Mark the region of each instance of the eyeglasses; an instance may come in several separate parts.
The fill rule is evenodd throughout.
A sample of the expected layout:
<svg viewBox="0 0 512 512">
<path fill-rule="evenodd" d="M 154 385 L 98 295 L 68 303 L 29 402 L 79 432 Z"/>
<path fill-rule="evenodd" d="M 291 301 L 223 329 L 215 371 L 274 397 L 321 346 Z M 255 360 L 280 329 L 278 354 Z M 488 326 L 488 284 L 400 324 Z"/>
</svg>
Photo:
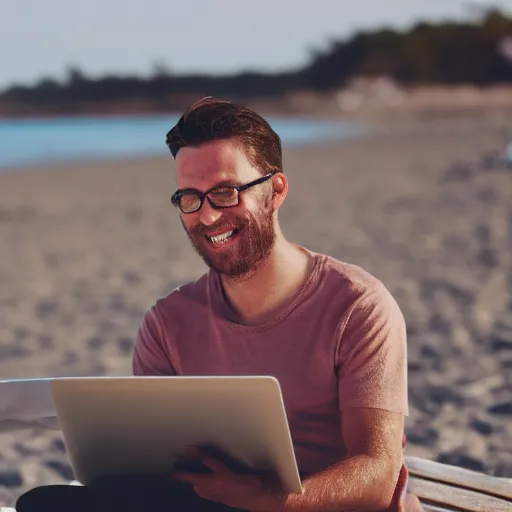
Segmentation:
<svg viewBox="0 0 512 512">
<path fill-rule="evenodd" d="M 180 208 L 183 213 L 188 214 L 196 212 L 200 210 L 206 197 L 212 207 L 216 209 L 229 208 L 239 205 L 239 193 L 252 187 L 267 181 L 281 170 L 275 170 L 251 182 L 241 185 L 226 185 L 214 187 L 204 192 L 191 188 L 177 190 L 172 196 L 171 201 L 173 205 Z"/>
</svg>

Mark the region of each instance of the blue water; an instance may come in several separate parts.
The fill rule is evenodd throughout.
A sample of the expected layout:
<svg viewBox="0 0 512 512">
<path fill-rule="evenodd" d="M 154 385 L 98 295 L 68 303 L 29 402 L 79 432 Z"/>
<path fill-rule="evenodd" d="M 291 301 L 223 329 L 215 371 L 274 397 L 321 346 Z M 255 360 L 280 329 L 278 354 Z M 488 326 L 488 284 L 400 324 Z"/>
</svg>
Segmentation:
<svg viewBox="0 0 512 512">
<path fill-rule="evenodd" d="M 53 163 L 165 155 L 170 155 L 165 144 L 165 135 L 179 118 L 178 114 L 168 116 L 126 117 L 69 117 L 44 119 L 0 120 L 0 169 Z M 299 119 L 268 118 L 269 123 L 280 136 L 284 146 L 288 146 L 357 136 L 363 133 L 363 127 L 357 124 Z"/>
</svg>

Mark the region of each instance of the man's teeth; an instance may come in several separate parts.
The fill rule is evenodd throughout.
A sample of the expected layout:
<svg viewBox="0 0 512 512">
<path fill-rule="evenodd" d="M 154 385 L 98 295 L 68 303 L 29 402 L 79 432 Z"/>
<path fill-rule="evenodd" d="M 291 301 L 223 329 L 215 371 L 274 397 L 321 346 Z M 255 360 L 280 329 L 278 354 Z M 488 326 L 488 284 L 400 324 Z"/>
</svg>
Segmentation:
<svg viewBox="0 0 512 512">
<path fill-rule="evenodd" d="M 230 230 L 232 231 L 229 231 L 219 235 L 211 237 L 208 237 L 211 241 L 217 243 L 226 241 L 229 237 L 233 234 L 234 230 Z"/>
</svg>

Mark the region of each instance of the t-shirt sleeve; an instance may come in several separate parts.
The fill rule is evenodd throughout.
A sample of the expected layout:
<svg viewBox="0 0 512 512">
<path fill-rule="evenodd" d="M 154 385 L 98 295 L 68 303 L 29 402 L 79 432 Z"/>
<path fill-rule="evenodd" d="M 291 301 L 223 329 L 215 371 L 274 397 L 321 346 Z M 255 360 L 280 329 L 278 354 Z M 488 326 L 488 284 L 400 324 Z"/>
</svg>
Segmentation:
<svg viewBox="0 0 512 512">
<path fill-rule="evenodd" d="M 336 357 L 336 364 L 338 376 L 338 391 L 341 410 L 358 407 L 377 408 L 408 415 L 407 368 L 407 340 L 405 320 L 398 304 L 383 284 L 366 292 L 356 300 L 342 325 Z"/>
<path fill-rule="evenodd" d="M 158 321 L 154 310 L 150 309 L 145 314 L 136 337 L 132 362 L 132 370 L 134 375 L 139 376 L 169 376 L 177 374 L 165 349 L 162 333 L 158 325 Z"/>
</svg>

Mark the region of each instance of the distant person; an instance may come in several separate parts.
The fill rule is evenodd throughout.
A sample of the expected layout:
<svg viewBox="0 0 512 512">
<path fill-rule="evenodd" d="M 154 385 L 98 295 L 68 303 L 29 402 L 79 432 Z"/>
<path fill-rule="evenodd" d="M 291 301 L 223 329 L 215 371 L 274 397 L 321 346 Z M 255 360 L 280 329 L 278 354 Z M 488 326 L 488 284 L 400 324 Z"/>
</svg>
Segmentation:
<svg viewBox="0 0 512 512">
<path fill-rule="evenodd" d="M 167 144 L 176 162 L 178 190 L 171 196 L 189 240 L 210 269 L 195 282 L 185 284 L 159 300 L 145 313 L 134 348 L 133 367 L 134 375 L 273 375 L 281 385 L 299 469 L 303 478 L 304 494 L 286 494 L 255 475 L 244 476 L 230 471 L 218 460 L 197 450 L 188 455 L 209 467 L 210 473 L 183 472 L 160 478 L 103 480 L 90 487 L 54 486 L 36 488 L 18 499 L 18 511 L 142 511 L 203 510 L 296 511 L 422 510 L 416 498 L 406 493 L 407 475 L 403 454 L 404 418 L 408 413 L 406 325 L 399 307 L 384 285 L 365 270 L 290 242 L 284 237 L 277 215 L 288 194 L 288 180 L 283 170 L 280 138 L 263 118 L 246 107 L 208 97 L 192 105 L 167 135 Z M 322 190 L 314 187 L 314 169 L 311 169 L 311 195 L 302 200 L 321 200 Z"/>
<path fill-rule="evenodd" d="M 507 145 L 505 151 L 505 159 L 507 163 L 512 163 L 512 141 L 509 141 Z"/>
</svg>

